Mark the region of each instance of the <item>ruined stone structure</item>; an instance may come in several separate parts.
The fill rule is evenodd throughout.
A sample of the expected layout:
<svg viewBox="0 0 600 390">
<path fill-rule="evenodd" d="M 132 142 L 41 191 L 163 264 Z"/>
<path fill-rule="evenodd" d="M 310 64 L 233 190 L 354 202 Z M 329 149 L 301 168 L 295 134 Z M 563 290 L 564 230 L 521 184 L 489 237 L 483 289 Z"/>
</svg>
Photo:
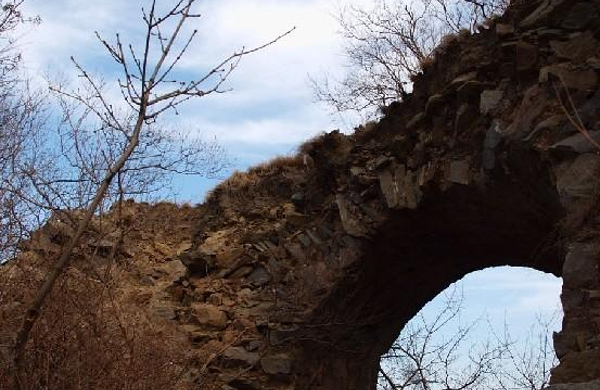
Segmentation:
<svg viewBox="0 0 600 390">
<path fill-rule="evenodd" d="M 197 212 L 187 246 L 163 251 L 167 264 L 185 264 L 161 291 L 169 294 L 149 309 L 188 335 L 197 360 L 189 376 L 199 387 L 229 390 L 281 389 L 344 390 L 374 389 L 379 359 L 394 341 L 404 324 L 443 289 L 470 272 L 498 265 L 526 266 L 563 277 L 562 301 L 565 314 L 562 331 L 553 337 L 560 363 L 551 376 L 553 383 L 581 383 L 600 379 L 600 157 L 598 148 L 600 101 L 600 1 L 548 0 L 515 2 L 506 14 L 473 36 L 453 39 L 437 50 L 436 59 L 414 81 L 414 92 L 404 101 L 385 108 L 385 118 L 348 136 L 333 131 L 305 144 L 298 157 L 277 160 L 244 173 L 238 173 L 216 188 Z M 314 164 L 303 164 L 303 154 L 309 155 Z M 133 206 L 135 213 L 145 213 L 145 206 Z M 572 388 L 598 388 L 590 384 Z"/>
<path fill-rule="evenodd" d="M 277 166 L 256 168 L 245 176 L 234 177 L 215 190 L 204 207 L 206 211 L 190 251 L 182 258 L 190 269 L 189 284 L 180 294 L 190 296 L 190 310 L 225 310 L 229 319 L 223 330 L 250 329 L 221 359 L 221 367 L 244 367 L 248 370 L 227 384 L 232 388 L 373 389 L 380 355 L 386 351 L 405 323 L 445 287 L 472 271 L 499 265 L 525 266 L 564 277 L 562 299 L 565 315 L 562 331 L 553 338 L 561 364 L 553 373 L 553 383 L 583 382 L 600 378 L 600 282 L 598 268 L 598 180 L 600 157 L 596 146 L 600 97 L 598 90 L 600 1 L 545 1 L 515 3 L 505 15 L 472 37 L 454 40 L 438 50 L 435 62 L 415 79 L 414 93 L 403 102 L 387 107 L 384 119 L 347 137 L 334 131 L 302 147 L 314 160 L 314 168 Z M 207 287 L 216 280 L 228 286 L 228 293 L 216 299 Z M 242 307 L 222 307 L 226 299 Z M 561 106 L 561 100 L 577 126 L 570 121 Z"/>
</svg>

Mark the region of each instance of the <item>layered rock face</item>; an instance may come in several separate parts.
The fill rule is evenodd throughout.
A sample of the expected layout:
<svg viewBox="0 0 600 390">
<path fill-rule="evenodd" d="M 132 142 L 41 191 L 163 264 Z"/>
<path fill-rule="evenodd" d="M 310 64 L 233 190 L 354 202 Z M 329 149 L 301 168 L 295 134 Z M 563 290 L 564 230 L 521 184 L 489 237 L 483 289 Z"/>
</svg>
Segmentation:
<svg viewBox="0 0 600 390">
<path fill-rule="evenodd" d="M 193 226 L 179 234 L 190 236 L 176 241 L 179 248 L 164 248 L 166 263 L 175 269 L 164 286 L 161 277 L 154 278 L 150 292 L 153 315 L 188 335 L 193 361 L 185 374 L 194 387 L 229 390 L 288 389 L 374 389 L 380 355 L 387 350 L 406 322 L 443 289 L 469 272 L 500 265 L 523 265 L 563 277 L 564 329 L 553 338 L 560 363 L 551 376 L 556 390 L 597 388 L 592 384 L 565 387 L 558 384 L 600 380 L 600 276 L 598 271 L 600 244 L 600 151 L 595 144 L 599 139 L 600 1 L 547 0 L 515 2 L 506 13 L 473 36 L 453 39 L 437 50 L 435 61 L 414 80 L 414 91 L 405 101 L 386 106 L 383 120 L 360 128 L 352 135 L 331 132 L 304 144 L 298 157 L 282 158 L 231 177 L 213 191 L 194 214 Z"/>
</svg>

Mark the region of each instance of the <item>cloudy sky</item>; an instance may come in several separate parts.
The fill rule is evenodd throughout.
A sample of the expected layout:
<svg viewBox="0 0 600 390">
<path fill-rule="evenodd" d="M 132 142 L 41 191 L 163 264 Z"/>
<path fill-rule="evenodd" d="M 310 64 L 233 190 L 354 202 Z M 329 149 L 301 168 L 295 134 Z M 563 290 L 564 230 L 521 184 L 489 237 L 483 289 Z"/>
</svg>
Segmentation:
<svg viewBox="0 0 600 390">
<path fill-rule="evenodd" d="M 309 75 L 317 76 L 327 72 L 336 74 L 342 70 L 343 59 L 334 15 L 341 5 L 335 0 L 222 0 L 218 1 L 200 1 L 198 9 L 203 17 L 190 22 L 189 29 L 199 29 L 199 35 L 181 63 L 180 70 L 185 77 L 196 77 L 225 57 L 242 47 L 253 47 L 269 41 L 293 27 L 295 31 L 277 43 L 244 59 L 227 84 L 232 92 L 197 99 L 184 106 L 180 115 L 169 119 L 207 139 L 216 137 L 234 159 L 235 168 L 241 169 L 279 154 L 289 154 L 302 141 L 320 132 L 340 128 L 351 129 L 352 119 L 332 115 L 326 107 L 315 104 L 308 80 Z M 32 0 L 28 2 L 29 13 L 40 15 L 43 21 L 40 26 L 26 31 L 20 41 L 30 73 L 74 78 L 75 73 L 68 59 L 72 55 L 89 70 L 102 74 L 108 81 L 116 79 L 115 68 L 94 36 L 94 31 L 98 31 L 103 37 L 112 38 L 117 31 L 127 40 L 139 44 L 143 34 L 140 9 L 147 2 L 110 0 L 95 2 L 80 0 L 54 0 L 50 2 Z M 189 178 L 177 185 L 178 200 L 201 201 L 206 190 L 216 182 Z"/>
<path fill-rule="evenodd" d="M 314 103 L 307 76 L 327 72 L 334 75 L 343 73 L 343 59 L 334 16 L 341 5 L 337 0 L 220 0 L 199 2 L 202 15 L 191 27 L 199 30 L 198 41 L 189 50 L 182 64 L 183 75 L 190 76 L 200 74 L 212 64 L 243 46 L 250 47 L 264 43 L 293 27 L 296 31 L 276 44 L 244 59 L 229 81 L 232 91 L 226 94 L 211 96 L 191 102 L 181 111 L 181 115 L 168 119 L 179 126 L 183 126 L 208 139 L 216 137 L 234 159 L 235 168 L 242 169 L 280 154 L 291 153 L 300 142 L 320 132 L 336 128 L 349 129 L 355 120 L 331 115 L 327 109 Z M 108 80 L 115 76 L 113 67 L 94 36 L 94 30 L 109 38 L 117 32 L 134 43 L 139 42 L 141 35 L 140 7 L 148 2 L 137 0 L 105 0 L 101 2 L 88 0 L 28 0 L 28 13 L 41 16 L 42 22 L 39 26 L 22 31 L 20 42 L 28 72 L 40 82 L 43 75 L 74 77 L 75 73 L 68 57 L 74 56 L 88 69 L 103 75 Z M 485 313 L 501 328 L 505 319 L 518 329 L 526 330 L 538 312 L 550 313 L 559 306 L 560 279 L 536 271 L 504 267 L 470 274 L 461 282 L 468 310 L 465 315 L 475 318 Z M 198 179 L 177 180 L 178 200 L 201 201 L 206 191 L 218 181 Z M 443 300 L 431 302 L 427 309 L 432 314 Z M 355 3 L 370 4 L 370 0 L 356 0 Z"/>
</svg>

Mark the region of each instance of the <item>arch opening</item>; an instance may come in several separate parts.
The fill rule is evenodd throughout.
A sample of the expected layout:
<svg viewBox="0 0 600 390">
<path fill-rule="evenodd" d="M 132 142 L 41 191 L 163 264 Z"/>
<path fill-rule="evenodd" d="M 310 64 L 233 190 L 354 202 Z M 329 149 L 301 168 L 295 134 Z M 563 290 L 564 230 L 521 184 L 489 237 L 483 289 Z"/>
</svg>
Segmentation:
<svg viewBox="0 0 600 390">
<path fill-rule="evenodd" d="M 380 390 L 402 389 L 409 390 L 459 388 L 464 389 L 497 388 L 526 389 L 541 389 L 548 384 L 551 370 L 558 362 L 552 343 L 552 333 L 561 329 L 562 311 L 559 297 L 563 279 L 529 268 L 504 266 L 488 268 L 470 273 L 448 287 L 427 304 L 405 326 L 388 351 L 381 356 L 376 388 Z"/>
<path fill-rule="evenodd" d="M 524 267 L 561 277 L 564 258 L 563 244 L 558 238 L 557 226 L 564 213 L 546 167 L 534 156 L 522 151 L 515 152 L 513 160 L 522 168 L 515 169 L 510 176 L 499 173 L 483 187 L 458 185 L 447 188 L 432 187 L 424 189 L 423 196 L 417 209 L 390 210 L 385 221 L 364 245 L 364 253 L 348 278 L 340 282 L 315 312 L 304 349 L 308 361 L 326 361 L 325 366 L 312 366 L 308 363 L 306 371 L 318 372 L 308 385 L 314 387 L 317 382 L 321 388 L 375 389 L 379 371 L 379 358 L 388 351 L 406 324 L 430 301 L 454 282 L 473 272 L 492 267 L 507 266 Z"/>
</svg>

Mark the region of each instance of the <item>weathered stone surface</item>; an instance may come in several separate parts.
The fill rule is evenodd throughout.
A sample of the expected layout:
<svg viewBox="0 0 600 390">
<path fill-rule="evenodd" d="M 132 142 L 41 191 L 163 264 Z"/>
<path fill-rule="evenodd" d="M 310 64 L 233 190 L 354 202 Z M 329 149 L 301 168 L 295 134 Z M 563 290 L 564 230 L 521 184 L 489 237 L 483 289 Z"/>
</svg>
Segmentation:
<svg viewBox="0 0 600 390">
<path fill-rule="evenodd" d="M 549 81 L 551 75 L 557 78 L 561 85 L 570 89 L 587 91 L 590 90 L 594 90 L 598 84 L 598 75 L 594 70 L 588 69 L 579 69 L 575 68 L 570 64 L 558 64 L 545 67 L 540 70 L 539 81 L 543 83 Z"/>
<path fill-rule="evenodd" d="M 557 190 L 562 203 L 566 208 L 571 209 L 581 205 L 583 202 L 587 201 L 597 194 L 599 189 L 597 180 L 600 169 L 600 156 L 588 153 L 580 155 L 573 161 L 566 162 L 560 165 L 557 169 L 556 175 L 557 179 L 556 184 Z"/>
<path fill-rule="evenodd" d="M 600 48 L 600 42 L 594 38 L 593 34 L 589 31 L 584 31 L 586 32 L 574 34 L 568 41 L 553 41 L 550 43 L 552 49 L 558 57 L 565 58 L 574 61 L 583 62 L 592 57 L 597 56 Z"/>
<path fill-rule="evenodd" d="M 268 374 L 273 375 L 288 375 L 292 373 L 292 368 L 293 358 L 286 354 L 279 354 L 277 355 L 272 355 L 266 356 L 260 359 L 260 364 L 263 371 Z"/>
<path fill-rule="evenodd" d="M 578 133 L 563 140 L 551 146 L 552 150 L 553 149 L 570 151 L 582 154 L 587 153 L 598 151 L 598 147 L 591 142 L 590 139 L 596 142 L 596 143 L 600 143 L 600 131 L 591 131 L 586 134 Z"/>
<path fill-rule="evenodd" d="M 200 324 L 219 329 L 223 329 L 227 326 L 227 322 L 228 318 L 225 312 L 214 306 L 200 303 L 194 303 L 192 306 L 193 314 L 196 321 Z"/>
<path fill-rule="evenodd" d="M 468 185 L 470 182 L 470 165 L 468 161 L 453 161 L 450 163 L 448 179 L 450 182 L 464 185 Z"/>
<path fill-rule="evenodd" d="M 437 95 L 433 95 L 428 99 L 425 110 L 425 115 L 428 116 L 434 115 L 440 108 L 444 106 L 444 96 L 441 94 L 435 94 Z"/>
<path fill-rule="evenodd" d="M 255 352 L 250 352 L 246 351 L 243 347 L 229 347 L 223 352 L 222 357 L 227 367 L 240 367 L 255 366 L 260 360 L 260 354 Z"/>
<path fill-rule="evenodd" d="M 596 390 L 600 389 L 600 381 L 593 381 L 591 382 L 582 383 L 560 384 L 555 384 L 544 389 L 546 390 Z"/>
<path fill-rule="evenodd" d="M 380 187 L 389 208 L 407 208 L 412 209 L 416 208 L 421 198 L 422 194 L 418 184 L 416 175 L 404 166 L 396 164 L 380 172 L 379 175 Z"/>
<path fill-rule="evenodd" d="M 563 357 L 559 366 L 552 371 L 551 379 L 551 383 L 570 383 L 566 386 L 573 386 L 573 384 L 580 384 L 597 380 L 600 376 L 600 367 L 597 363 L 600 359 L 600 349 L 595 350 L 588 350 L 577 352 L 572 352 Z M 592 382 L 595 386 L 598 382 Z M 572 390 L 568 388 L 564 390 Z M 592 387 L 593 390 L 598 389 Z M 558 390 L 563 390 L 559 388 Z"/>
<path fill-rule="evenodd" d="M 561 363 L 552 381 L 581 381 L 600 378 L 598 367 L 600 295 L 596 255 L 577 245 L 599 245 L 598 175 L 600 155 L 594 150 L 582 149 L 574 131 L 558 106 L 551 83 L 538 84 L 539 67 L 546 67 L 547 80 L 556 82 L 560 68 L 574 74 L 568 83 L 577 111 L 590 131 L 598 131 L 599 100 L 591 75 L 600 67 L 589 54 L 597 32 L 561 30 L 562 21 L 579 1 L 561 0 L 531 3 L 515 0 L 513 10 L 497 21 L 516 28 L 506 33 L 486 31 L 456 41 L 435 55 L 435 62 L 413 77 L 414 89 L 406 98 L 381 109 L 386 113 L 382 120 L 355 134 L 328 133 L 306 143 L 300 149 L 314 161 L 308 167 L 300 154 L 239 173 L 215 189 L 194 213 L 168 205 L 137 206 L 127 244 L 133 249 L 125 261 L 118 255 L 119 285 L 135 284 L 121 295 L 175 336 L 181 334 L 190 368 L 190 388 L 204 387 L 243 390 L 332 390 L 374 389 L 377 361 L 409 317 L 445 287 L 470 271 L 508 263 L 565 276 L 562 300 L 565 311 L 563 329 L 553 337 Z M 67 235 L 60 232 L 37 241 L 34 255 L 54 255 Z M 87 277 L 83 260 L 91 249 L 87 244 L 78 249 L 71 270 Z M 165 259 L 177 252 L 188 268 L 184 273 Z M 16 309 L 0 304 L 0 323 L 11 316 Z M 564 42 L 575 42 L 583 36 L 582 48 L 569 52 Z M 544 27 L 529 29 L 519 22 L 528 18 Z M 290 203 L 294 193 L 305 194 L 303 205 Z M 165 320 L 156 319 L 155 308 L 164 308 Z M 515 54 L 520 44 L 525 52 L 521 58 Z M 175 250 L 186 240 L 192 247 Z M 1 266 L 0 283 L 6 272 Z"/>
<path fill-rule="evenodd" d="M 247 281 L 251 284 L 257 286 L 262 286 L 268 283 L 272 279 L 269 273 L 263 266 L 258 266 L 246 277 Z"/>
<path fill-rule="evenodd" d="M 550 16 L 560 7 L 563 2 L 562 0 L 543 0 L 540 4 L 531 14 L 520 23 L 520 27 L 525 28 L 532 28 L 541 24 L 547 21 Z"/>
<path fill-rule="evenodd" d="M 503 37 L 509 35 L 514 34 L 515 30 L 513 26 L 509 24 L 497 23 L 496 26 L 496 34 L 499 36 Z"/>
<path fill-rule="evenodd" d="M 593 245 L 587 244 L 574 244 L 570 249 L 566 257 L 563 267 L 563 279 L 565 287 L 572 289 L 577 288 L 584 288 L 596 286 L 599 281 L 598 262 L 599 254 Z"/>
<path fill-rule="evenodd" d="M 359 217 L 355 213 L 356 207 L 353 206 L 350 201 L 343 196 L 338 194 L 336 201 L 338 207 L 340 218 L 344 227 L 345 231 L 349 234 L 353 236 L 358 237 L 366 236 L 367 232 L 367 228 L 363 225 Z"/>
<path fill-rule="evenodd" d="M 154 311 L 155 315 L 163 319 L 168 320 L 172 320 L 176 318 L 176 314 L 174 309 L 172 307 L 168 306 L 159 306 L 154 308 Z"/>
<path fill-rule="evenodd" d="M 498 108 L 500 102 L 501 102 L 504 92 L 501 90 L 486 90 L 482 92 L 480 100 L 480 112 L 485 115 L 491 113 Z"/>
<path fill-rule="evenodd" d="M 514 138 L 522 138 L 534 129 L 534 123 L 547 106 L 549 97 L 547 92 L 536 85 L 534 85 L 525 92 L 523 98 L 519 107 L 513 116 L 513 121 L 503 133 Z"/>
</svg>

